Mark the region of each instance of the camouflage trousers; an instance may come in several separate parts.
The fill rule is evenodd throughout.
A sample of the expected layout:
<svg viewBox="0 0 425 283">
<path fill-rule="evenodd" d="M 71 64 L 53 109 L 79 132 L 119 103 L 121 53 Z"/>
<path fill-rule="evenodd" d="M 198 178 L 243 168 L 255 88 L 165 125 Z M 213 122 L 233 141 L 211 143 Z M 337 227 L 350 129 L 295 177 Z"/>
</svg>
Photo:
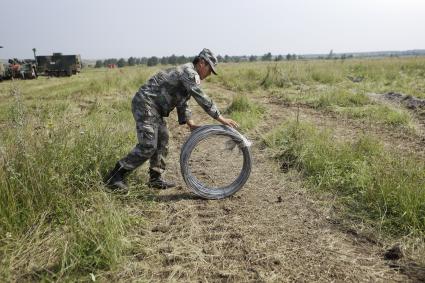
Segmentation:
<svg viewBox="0 0 425 283">
<path fill-rule="evenodd" d="M 133 170 L 142 165 L 145 161 L 150 160 L 150 169 L 161 174 L 166 170 L 166 157 L 168 153 L 168 147 L 169 135 L 166 123 L 157 110 L 153 101 L 145 96 L 137 94 L 132 102 L 132 111 L 136 124 L 136 128 L 138 143 L 128 155 L 121 159 L 119 162 L 126 170 Z"/>
</svg>

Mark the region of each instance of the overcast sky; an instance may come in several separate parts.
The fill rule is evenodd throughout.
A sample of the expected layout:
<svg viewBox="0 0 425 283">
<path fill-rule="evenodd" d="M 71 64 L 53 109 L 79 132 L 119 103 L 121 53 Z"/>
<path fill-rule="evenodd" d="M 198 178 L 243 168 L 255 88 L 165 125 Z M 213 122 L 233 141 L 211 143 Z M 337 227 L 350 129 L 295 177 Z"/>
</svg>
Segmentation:
<svg viewBox="0 0 425 283">
<path fill-rule="evenodd" d="M 425 49 L 425 0 L 238 0 L 222 0 L 210 1 L 188 0 L 35 0 L 0 0 L 0 47 L 0 58 L 32 58 L 32 47 L 37 48 L 39 55 L 47 55 L 57 51 L 66 54 L 80 54 L 85 59 L 131 57 L 168 56 L 172 54 L 191 56 L 197 54 L 202 48 L 207 47 L 217 54 L 226 55 L 261 55 L 265 53 L 280 54 L 294 53 L 298 54 L 327 53 L 332 49 L 335 53 L 371 51 Z"/>
</svg>

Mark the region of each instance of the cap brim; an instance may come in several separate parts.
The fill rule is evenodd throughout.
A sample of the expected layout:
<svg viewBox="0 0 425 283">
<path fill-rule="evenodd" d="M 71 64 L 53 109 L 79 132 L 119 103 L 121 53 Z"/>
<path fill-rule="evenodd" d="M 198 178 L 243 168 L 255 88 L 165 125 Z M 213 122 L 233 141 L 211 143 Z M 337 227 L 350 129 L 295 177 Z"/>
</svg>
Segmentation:
<svg viewBox="0 0 425 283">
<path fill-rule="evenodd" d="M 212 71 L 214 74 L 215 75 L 217 75 L 217 72 L 215 66 L 214 66 L 210 64 Z"/>
<path fill-rule="evenodd" d="M 214 65 L 208 57 L 204 56 L 201 55 L 201 57 L 207 61 L 211 68 L 212 72 L 216 75 L 217 75 L 217 71 L 215 66 Z"/>
<path fill-rule="evenodd" d="M 216 75 L 217 75 L 217 71 L 216 68 L 209 58 L 207 58 L 207 61 L 209 64 L 213 73 Z"/>
</svg>

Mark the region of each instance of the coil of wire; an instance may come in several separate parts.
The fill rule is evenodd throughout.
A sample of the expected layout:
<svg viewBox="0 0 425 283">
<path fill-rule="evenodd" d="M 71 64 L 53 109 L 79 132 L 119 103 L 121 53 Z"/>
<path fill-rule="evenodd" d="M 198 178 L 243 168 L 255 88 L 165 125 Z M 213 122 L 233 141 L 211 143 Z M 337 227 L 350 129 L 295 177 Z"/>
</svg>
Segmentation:
<svg viewBox="0 0 425 283">
<path fill-rule="evenodd" d="M 203 198 L 210 199 L 221 199 L 232 195 L 241 189 L 248 179 L 251 172 L 252 162 L 251 152 L 250 150 L 251 142 L 236 130 L 230 127 L 221 125 L 205 125 L 194 130 L 185 142 L 181 150 L 180 161 L 181 174 L 188 187 L 197 195 Z M 228 136 L 240 150 L 243 156 L 242 167 L 239 174 L 233 182 L 219 187 L 214 187 L 206 185 L 200 181 L 192 174 L 189 161 L 193 151 L 200 142 L 214 135 Z"/>
</svg>

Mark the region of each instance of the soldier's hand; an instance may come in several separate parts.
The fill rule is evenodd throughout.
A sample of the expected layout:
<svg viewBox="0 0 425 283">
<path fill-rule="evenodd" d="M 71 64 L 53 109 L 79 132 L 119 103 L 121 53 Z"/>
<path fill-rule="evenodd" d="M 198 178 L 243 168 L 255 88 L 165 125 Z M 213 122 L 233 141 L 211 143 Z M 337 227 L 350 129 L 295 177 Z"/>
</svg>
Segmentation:
<svg viewBox="0 0 425 283">
<path fill-rule="evenodd" d="M 188 128 L 189 126 L 190 131 L 193 131 L 199 127 L 201 126 L 196 124 L 195 124 L 193 120 L 188 120 L 187 122 Z"/>
<path fill-rule="evenodd" d="M 230 126 L 230 127 L 234 128 L 238 128 L 239 126 L 239 124 L 235 121 L 229 118 L 224 118 L 224 117 L 220 115 L 217 119 L 218 121 L 224 125 Z"/>
</svg>

